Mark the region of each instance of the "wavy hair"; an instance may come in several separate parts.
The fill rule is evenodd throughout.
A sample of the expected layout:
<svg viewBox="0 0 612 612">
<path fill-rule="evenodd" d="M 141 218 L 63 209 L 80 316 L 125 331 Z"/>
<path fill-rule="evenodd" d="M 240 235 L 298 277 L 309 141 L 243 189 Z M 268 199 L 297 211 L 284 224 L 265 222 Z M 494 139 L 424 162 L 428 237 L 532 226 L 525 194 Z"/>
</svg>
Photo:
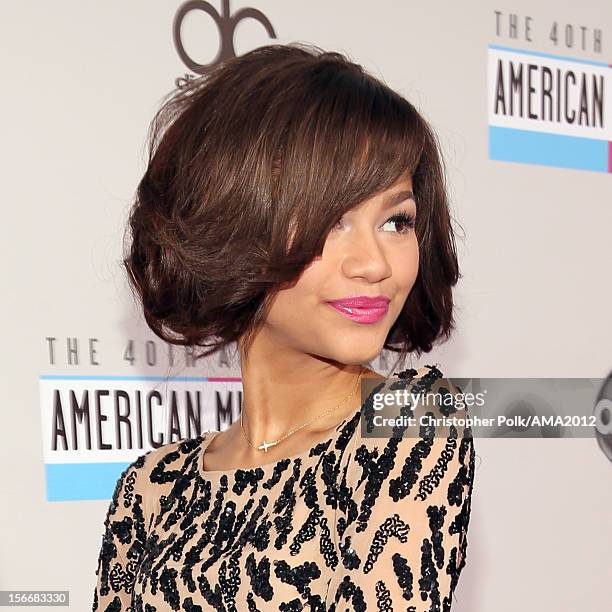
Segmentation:
<svg viewBox="0 0 612 612">
<path fill-rule="evenodd" d="M 207 356 L 239 340 L 247 347 L 266 317 L 275 292 L 295 281 L 314 257 L 321 255 L 327 234 L 345 212 L 395 183 L 406 172 L 411 176 L 418 212 L 415 229 L 420 251 L 418 276 L 401 312 L 385 339 L 384 349 L 400 353 L 400 361 L 409 353 L 429 352 L 437 338 L 447 339 L 454 328 L 452 289 L 459 276 L 454 234 L 451 226 L 440 146 L 432 129 L 411 103 L 343 54 L 303 43 L 266 45 L 218 65 L 211 72 L 170 93 L 153 118 L 148 132 L 148 166 L 138 185 L 126 228 L 123 262 L 133 291 L 141 303 L 147 324 L 158 337 L 171 344 L 204 348 L 196 357 Z"/>
</svg>

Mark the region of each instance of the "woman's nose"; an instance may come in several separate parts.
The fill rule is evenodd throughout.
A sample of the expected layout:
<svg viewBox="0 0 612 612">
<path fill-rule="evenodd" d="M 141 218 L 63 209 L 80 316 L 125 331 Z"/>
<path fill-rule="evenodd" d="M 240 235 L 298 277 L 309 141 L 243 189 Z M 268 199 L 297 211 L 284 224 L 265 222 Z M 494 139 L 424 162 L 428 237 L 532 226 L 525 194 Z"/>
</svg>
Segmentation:
<svg viewBox="0 0 612 612">
<path fill-rule="evenodd" d="M 346 276 L 361 276 L 368 279 L 371 282 L 375 282 L 391 274 L 391 267 L 387 255 L 383 246 L 373 231 L 364 230 L 359 232 L 355 231 L 352 236 L 347 238 L 343 258 L 343 270 Z"/>
</svg>

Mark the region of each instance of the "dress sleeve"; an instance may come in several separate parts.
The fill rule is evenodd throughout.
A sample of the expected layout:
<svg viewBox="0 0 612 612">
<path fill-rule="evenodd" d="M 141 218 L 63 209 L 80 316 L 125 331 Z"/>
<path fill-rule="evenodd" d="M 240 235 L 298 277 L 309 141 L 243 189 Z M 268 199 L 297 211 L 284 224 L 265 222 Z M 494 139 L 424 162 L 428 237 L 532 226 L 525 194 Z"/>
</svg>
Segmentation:
<svg viewBox="0 0 612 612">
<path fill-rule="evenodd" d="M 326 609 L 332 612 L 351 610 L 405 610 L 409 612 L 447 612 L 451 610 L 452 596 L 465 563 L 474 473 L 475 454 L 471 429 L 467 424 L 463 427 L 448 427 L 443 435 L 414 435 L 407 437 L 358 436 L 351 468 L 354 472 L 344 511 L 338 514 L 337 526 L 339 553 L 339 561 L 329 585 Z M 436 389 L 457 391 L 445 378 L 437 382 Z M 453 414 L 464 419 L 468 412 L 462 409 Z"/>
<path fill-rule="evenodd" d="M 132 612 L 131 601 L 136 572 L 143 554 L 148 530 L 154 517 L 149 510 L 149 500 L 145 494 L 146 486 L 144 466 L 147 453 L 134 461 L 123 471 L 118 480 L 104 520 L 104 531 L 96 569 L 97 582 L 94 593 L 92 611 Z"/>
</svg>

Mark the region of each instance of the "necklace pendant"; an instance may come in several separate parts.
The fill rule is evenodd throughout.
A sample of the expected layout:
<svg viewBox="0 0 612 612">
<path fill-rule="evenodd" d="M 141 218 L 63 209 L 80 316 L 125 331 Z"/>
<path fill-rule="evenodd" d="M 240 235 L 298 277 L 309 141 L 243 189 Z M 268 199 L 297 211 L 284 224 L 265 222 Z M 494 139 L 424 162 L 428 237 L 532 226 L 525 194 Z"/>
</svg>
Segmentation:
<svg viewBox="0 0 612 612">
<path fill-rule="evenodd" d="M 265 441 L 256 448 L 259 450 L 263 450 L 267 452 L 268 447 L 272 447 L 278 443 L 278 441 L 268 442 Z"/>
</svg>

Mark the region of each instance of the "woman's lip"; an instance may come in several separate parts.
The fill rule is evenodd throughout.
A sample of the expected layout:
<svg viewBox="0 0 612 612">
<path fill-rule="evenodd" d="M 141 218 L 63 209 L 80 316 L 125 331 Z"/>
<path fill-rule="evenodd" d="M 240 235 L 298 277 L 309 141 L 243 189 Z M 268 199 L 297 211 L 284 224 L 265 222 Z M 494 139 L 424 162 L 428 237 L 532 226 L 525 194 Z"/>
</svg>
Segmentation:
<svg viewBox="0 0 612 612">
<path fill-rule="evenodd" d="M 377 297 L 359 296 L 349 297 L 336 300 L 329 300 L 335 306 L 340 306 L 350 308 L 358 308 L 362 309 L 369 308 L 386 308 L 391 300 L 387 296 L 375 296 Z"/>
<path fill-rule="evenodd" d="M 359 307 L 349 306 L 343 301 L 337 302 L 327 302 L 330 306 L 351 320 L 361 323 L 374 323 L 382 319 L 387 314 L 388 308 L 388 303 L 382 306 L 361 308 Z"/>
</svg>

